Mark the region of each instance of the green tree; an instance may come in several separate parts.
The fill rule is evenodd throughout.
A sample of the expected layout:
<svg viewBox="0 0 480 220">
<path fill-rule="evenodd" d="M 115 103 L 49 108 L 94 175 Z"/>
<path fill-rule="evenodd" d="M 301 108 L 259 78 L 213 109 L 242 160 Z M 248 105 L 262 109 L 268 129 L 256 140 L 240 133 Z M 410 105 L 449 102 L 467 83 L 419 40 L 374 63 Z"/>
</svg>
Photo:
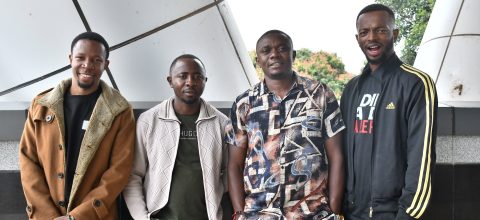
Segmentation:
<svg viewBox="0 0 480 220">
<path fill-rule="evenodd" d="M 395 0 L 376 0 L 376 2 L 389 6 L 395 12 L 396 20 L 396 25 L 400 31 L 398 40 L 404 39 L 404 47 L 402 50 L 402 60 L 407 63 L 413 65 L 416 55 L 432 11 L 436 0 L 401 0 L 403 1 Z"/>
<path fill-rule="evenodd" d="M 345 85 L 353 75 L 346 72 L 344 65 L 340 58 L 334 53 L 330 53 L 322 51 L 316 52 L 312 52 L 311 50 L 303 48 L 296 51 L 296 58 L 293 64 L 293 69 L 299 74 L 316 80 L 325 83 L 335 94 L 339 99 L 345 86 Z M 263 72 L 260 67 L 256 64 L 255 51 L 250 51 L 249 53 L 257 71 L 258 78 L 263 80 Z"/>
<path fill-rule="evenodd" d="M 337 97 L 340 97 L 343 90 L 347 81 L 352 77 L 345 77 L 346 73 L 344 64 L 338 56 L 334 53 L 329 53 L 324 51 L 314 52 L 304 48 L 297 50 L 297 57 L 293 65 L 294 69 L 300 74 L 306 75 L 310 76 L 318 81 L 325 83 L 329 88 L 333 90 Z"/>
</svg>

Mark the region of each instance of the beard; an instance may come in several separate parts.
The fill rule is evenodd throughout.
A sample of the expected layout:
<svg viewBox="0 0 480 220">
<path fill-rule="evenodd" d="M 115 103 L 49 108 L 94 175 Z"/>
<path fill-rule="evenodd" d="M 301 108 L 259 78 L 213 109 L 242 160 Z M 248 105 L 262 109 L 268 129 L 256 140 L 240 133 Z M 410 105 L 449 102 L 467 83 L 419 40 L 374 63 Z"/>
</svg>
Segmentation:
<svg viewBox="0 0 480 220">
<path fill-rule="evenodd" d="M 94 82 L 90 83 L 83 83 L 79 81 L 77 81 L 77 84 L 80 88 L 85 89 L 89 89 L 93 87 L 94 86 Z"/>
<path fill-rule="evenodd" d="M 191 105 L 196 103 L 200 100 L 198 98 L 196 99 L 182 99 L 183 102 L 189 105 Z"/>
</svg>

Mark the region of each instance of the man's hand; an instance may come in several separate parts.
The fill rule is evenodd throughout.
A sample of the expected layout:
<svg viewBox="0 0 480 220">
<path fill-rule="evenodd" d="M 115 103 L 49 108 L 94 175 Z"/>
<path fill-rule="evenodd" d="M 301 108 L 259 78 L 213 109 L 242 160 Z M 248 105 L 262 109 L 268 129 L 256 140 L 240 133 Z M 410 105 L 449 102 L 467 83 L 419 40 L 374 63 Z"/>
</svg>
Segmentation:
<svg viewBox="0 0 480 220">
<path fill-rule="evenodd" d="M 229 193 L 232 204 L 234 211 L 243 211 L 245 204 L 245 195 L 243 179 L 243 175 L 244 163 L 246 155 L 246 147 L 240 147 L 236 146 L 228 145 L 229 149 L 228 174 L 228 179 Z"/>
<path fill-rule="evenodd" d="M 325 145 L 327 156 L 329 163 L 329 173 L 328 182 L 330 201 L 330 209 L 336 214 L 340 214 L 341 212 L 342 203 L 344 191 L 344 185 L 345 178 L 344 169 L 344 160 L 342 150 L 342 138 L 343 132 L 340 132 L 326 140 Z"/>
</svg>

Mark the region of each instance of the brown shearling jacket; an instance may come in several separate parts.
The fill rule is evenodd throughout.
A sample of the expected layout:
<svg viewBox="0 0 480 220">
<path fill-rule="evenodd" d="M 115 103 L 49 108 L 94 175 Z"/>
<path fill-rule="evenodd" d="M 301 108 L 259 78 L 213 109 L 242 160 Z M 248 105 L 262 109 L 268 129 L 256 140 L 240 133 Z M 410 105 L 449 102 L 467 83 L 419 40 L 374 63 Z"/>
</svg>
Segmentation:
<svg viewBox="0 0 480 220">
<path fill-rule="evenodd" d="M 127 183 L 132 166 L 135 129 L 135 124 L 132 109 L 128 102 L 115 90 L 111 88 L 101 80 L 102 92 L 96 103 L 81 145 L 76 169 L 73 181 L 70 198 L 68 204 L 64 200 L 65 169 L 66 170 L 64 143 L 65 127 L 63 105 L 64 92 L 71 86 L 71 79 L 63 81 L 57 86 L 38 95 L 33 101 L 30 107 L 19 147 L 19 159 L 21 180 L 27 203 L 27 213 L 30 219 L 37 219 L 46 220 L 69 214 L 78 220 L 89 219 L 118 219 L 116 199 Z"/>
</svg>

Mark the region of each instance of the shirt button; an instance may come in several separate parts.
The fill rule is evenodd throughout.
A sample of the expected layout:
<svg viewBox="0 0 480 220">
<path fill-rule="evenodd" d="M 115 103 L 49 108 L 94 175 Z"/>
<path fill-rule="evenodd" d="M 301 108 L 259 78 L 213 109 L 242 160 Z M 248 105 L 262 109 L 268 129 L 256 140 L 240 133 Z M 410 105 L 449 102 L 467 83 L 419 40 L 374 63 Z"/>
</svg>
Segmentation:
<svg viewBox="0 0 480 220">
<path fill-rule="evenodd" d="M 65 201 L 61 200 L 59 202 L 58 200 L 58 205 L 61 207 L 65 207 L 66 205 Z"/>
<path fill-rule="evenodd" d="M 64 177 L 64 173 L 58 173 L 57 175 L 59 179 L 63 179 Z"/>
<path fill-rule="evenodd" d="M 54 115 L 47 115 L 45 119 L 47 123 L 51 123 L 53 121 L 54 117 Z"/>
<path fill-rule="evenodd" d="M 93 204 L 95 205 L 93 206 L 100 207 L 101 205 L 101 201 L 97 199 L 95 199 Z"/>
</svg>

